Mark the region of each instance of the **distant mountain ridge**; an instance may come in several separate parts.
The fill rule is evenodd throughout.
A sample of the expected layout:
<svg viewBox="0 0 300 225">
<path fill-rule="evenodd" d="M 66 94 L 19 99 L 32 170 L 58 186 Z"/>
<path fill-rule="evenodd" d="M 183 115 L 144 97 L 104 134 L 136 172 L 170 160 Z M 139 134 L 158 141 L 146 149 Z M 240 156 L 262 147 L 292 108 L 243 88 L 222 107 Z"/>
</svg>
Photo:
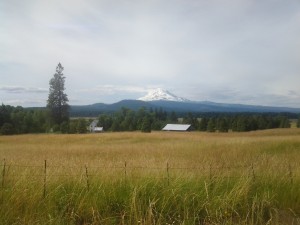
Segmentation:
<svg viewBox="0 0 300 225">
<path fill-rule="evenodd" d="M 171 112 L 171 111 L 183 113 L 189 112 L 196 113 L 205 113 L 209 112 L 222 113 L 243 113 L 247 112 L 260 113 L 279 113 L 283 112 L 294 113 L 300 113 L 300 108 L 281 107 L 261 106 L 248 105 L 238 104 L 229 104 L 209 102 L 205 101 L 199 102 L 187 101 L 189 102 L 165 101 L 160 100 L 154 101 L 128 100 L 123 100 L 116 103 L 110 104 L 98 103 L 90 105 L 78 106 L 70 106 L 70 112 L 71 116 L 97 116 L 102 113 L 106 113 L 118 111 L 123 107 L 128 108 L 132 110 L 137 110 L 143 107 L 149 109 L 161 108 L 166 111 Z"/>
<path fill-rule="evenodd" d="M 166 90 L 161 89 L 151 90 L 146 96 L 142 97 L 137 100 L 124 100 L 111 104 L 98 103 L 90 105 L 80 106 L 71 106 L 70 112 L 72 116 L 97 116 L 102 113 L 108 113 L 117 111 L 123 108 L 128 108 L 132 110 L 138 110 L 143 107 L 149 109 L 161 108 L 166 111 L 170 112 L 172 111 L 182 113 L 192 112 L 193 113 L 207 113 L 211 112 L 216 113 L 243 113 L 247 112 L 251 113 L 279 113 L 283 112 L 294 113 L 300 113 L 300 108 L 283 107 L 261 106 L 238 104 L 231 104 L 219 103 L 204 101 L 192 101 L 175 95 Z"/>
</svg>

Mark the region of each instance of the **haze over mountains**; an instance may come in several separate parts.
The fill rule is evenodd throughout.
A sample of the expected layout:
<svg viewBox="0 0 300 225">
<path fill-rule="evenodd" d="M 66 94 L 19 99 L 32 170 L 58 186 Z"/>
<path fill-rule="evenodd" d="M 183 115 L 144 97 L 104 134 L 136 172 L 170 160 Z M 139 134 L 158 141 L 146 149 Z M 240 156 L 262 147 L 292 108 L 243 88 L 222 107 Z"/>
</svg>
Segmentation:
<svg viewBox="0 0 300 225">
<path fill-rule="evenodd" d="M 137 110 L 143 107 L 150 109 L 161 108 L 166 111 L 173 111 L 182 113 L 187 112 L 201 113 L 208 112 L 224 112 L 228 113 L 231 112 L 235 113 L 242 112 L 257 112 L 255 113 L 265 112 L 280 113 L 278 112 L 300 113 L 300 108 L 279 107 L 265 106 L 261 106 L 238 104 L 234 104 L 218 103 L 206 101 L 191 101 L 185 98 L 179 97 L 172 93 L 166 90 L 160 89 L 156 89 L 151 91 L 146 95 L 136 100 L 123 100 L 116 103 L 111 104 L 97 103 L 91 105 L 79 106 L 71 106 L 71 115 L 76 116 L 97 116 L 101 113 L 106 112 L 113 112 L 118 110 L 123 107 L 128 108 L 133 110 Z"/>
</svg>

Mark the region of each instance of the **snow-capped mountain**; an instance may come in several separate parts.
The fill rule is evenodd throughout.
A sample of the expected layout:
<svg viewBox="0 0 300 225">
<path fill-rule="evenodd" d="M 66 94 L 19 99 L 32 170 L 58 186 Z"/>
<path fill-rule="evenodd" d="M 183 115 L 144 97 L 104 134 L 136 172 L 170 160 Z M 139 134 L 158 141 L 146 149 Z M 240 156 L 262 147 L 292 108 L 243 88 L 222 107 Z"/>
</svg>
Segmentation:
<svg viewBox="0 0 300 225">
<path fill-rule="evenodd" d="M 158 100 L 165 101 L 172 101 L 181 102 L 185 102 L 189 101 L 189 100 L 179 97 L 173 94 L 166 90 L 164 90 L 160 88 L 157 89 L 149 91 L 147 95 L 138 99 L 138 100 L 145 101 L 160 101 Z"/>
</svg>

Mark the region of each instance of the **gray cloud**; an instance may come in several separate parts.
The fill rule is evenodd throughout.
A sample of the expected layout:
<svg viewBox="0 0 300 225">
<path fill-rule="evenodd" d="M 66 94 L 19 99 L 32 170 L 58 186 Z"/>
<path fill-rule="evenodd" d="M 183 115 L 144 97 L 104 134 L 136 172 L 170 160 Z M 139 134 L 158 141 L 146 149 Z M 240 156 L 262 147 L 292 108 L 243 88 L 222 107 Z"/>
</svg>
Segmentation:
<svg viewBox="0 0 300 225">
<path fill-rule="evenodd" d="M 31 93 L 47 93 L 48 91 L 48 89 L 42 88 L 27 87 L 13 86 L 2 86 L 1 88 L 0 86 L 0 91 L 2 91 L 8 93 L 16 94 Z"/>
<path fill-rule="evenodd" d="M 67 92 L 71 103 L 86 104 L 102 101 L 106 102 L 119 100 L 123 98 L 137 98 L 153 87 L 161 87 L 183 97 L 198 100 L 222 101 L 257 104 L 299 105 L 299 98 L 289 92 L 293 90 L 298 91 L 300 64 L 300 5 L 298 0 L 278 1 L 235 0 L 227 1 L 218 0 L 204 1 L 165 0 L 159 1 L 118 0 L 104 1 L 91 0 L 61 1 L 56 0 L 43 2 L 33 0 L 23 1 L 11 0 L 1 2 L 0 17 L 0 55 L 1 101 L 8 102 L 11 98 L 9 94 L 20 94 L 19 99 L 36 97 L 28 95 L 41 91 L 46 102 L 46 91 L 25 87 L 46 87 L 55 70 L 57 63 L 61 62 L 65 68 Z"/>
<path fill-rule="evenodd" d="M 45 105 L 45 103 L 44 99 L 32 99 L 29 98 L 25 99 L 10 99 L 5 101 L 5 104 L 13 105 L 18 106 L 23 106 L 27 107 L 34 106 L 40 106 Z"/>
</svg>

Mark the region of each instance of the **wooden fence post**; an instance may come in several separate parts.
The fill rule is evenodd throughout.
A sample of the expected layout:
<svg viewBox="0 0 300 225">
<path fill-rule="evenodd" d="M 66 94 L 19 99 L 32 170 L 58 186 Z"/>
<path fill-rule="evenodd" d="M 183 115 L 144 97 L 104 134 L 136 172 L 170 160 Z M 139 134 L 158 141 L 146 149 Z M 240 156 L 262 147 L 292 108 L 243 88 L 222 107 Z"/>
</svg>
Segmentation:
<svg viewBox="0 0 300 225">
<path fill-rule="evenodd" d="M 125 161 L 124 166 L 124 170 L 125 182 L 127 178 L 127 162 Z"/>
<path fill-rule="evenodd" d="M 212 163 L 210 163 L 209 168 L 209 182 L 208 187 L 210 190 L 211 191 L 212 190 L 214 185 L 213 180 L 213 170 Z"/>
<path fill-rule="evenodd" d="M 289 162 L 289 166 L 288 170 L 289 168 L 289 172 L 290 180 L 291 184 L 293 184 L 293 177 L 291 165 Z"/>
<path fill-rule="evenodd" d="M 86 165 L 85 165 L 86 179 L 87 189 L 88 191 L 90 187 L 89 182 L 88 169 Z"/>
<path fill-rule="evenodd" d="M 255 177 L 254 166 L 252 162 L 251 167 L 253 180 L 255 180 L 256 176 Z"/>
<path fill-rule="evenodd" d="M 45 199 L 46 195 L 46 189 L 47 175 L 47 160 L 44 160 L 44 179 L 43 192 L 43 196 Z"/>
<path fill-rule="evenodd" d="M 209 172 L 210 184 L 212 181 L 212 164 L 210 163 Z"/>
<path fill-rule="evenodd" d="M 2 188 L 4 188 L 5 183 L 5 179 L 6 165 L 6 161 L 7 160 L 3 159 L 3 163 L 2 178 Z"/>
<path fill-rule="evenodd" d="M 170 181 L 169 170 L 169 164 L 167 161 L 167 177 L 168 187 L 170 185 Z"/>
</svg>

